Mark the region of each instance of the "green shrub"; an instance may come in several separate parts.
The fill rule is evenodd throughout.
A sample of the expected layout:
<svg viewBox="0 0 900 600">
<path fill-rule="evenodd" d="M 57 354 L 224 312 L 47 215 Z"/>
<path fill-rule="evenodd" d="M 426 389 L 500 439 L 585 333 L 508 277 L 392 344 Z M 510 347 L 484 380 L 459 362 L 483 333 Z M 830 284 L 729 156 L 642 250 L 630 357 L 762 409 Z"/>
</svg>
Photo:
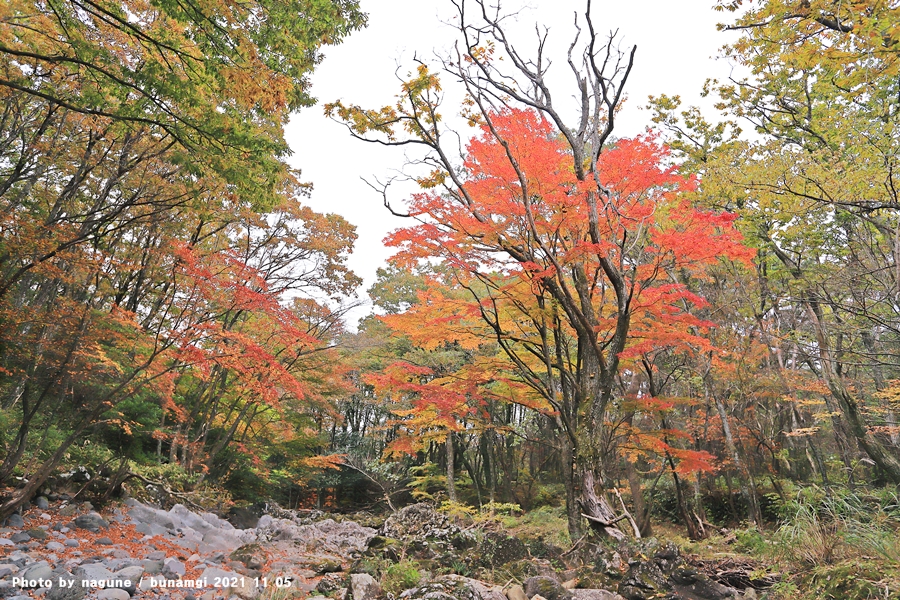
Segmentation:
<svg viewBox="0 0 900 600">
<path fill-rule="evenodd" d="M 756 527 L 743 530 L 735 530 L 735 535 L 736 539 L 735 546 L 740 551 L 755 555 L 765 555 L 769 548 L 768 542 L 761 532 Z"/>
<path fill-rule="evenodd" d="M 408 560 L 404 560 L 387 567 L 382 578 L 382 586 L 385 591 L 392 593 L 396 595 L 405 590 L 415 587 L 421 581 L 421 574 L 418 569 L 418 565 L 413 561 Z"/>
</svg>

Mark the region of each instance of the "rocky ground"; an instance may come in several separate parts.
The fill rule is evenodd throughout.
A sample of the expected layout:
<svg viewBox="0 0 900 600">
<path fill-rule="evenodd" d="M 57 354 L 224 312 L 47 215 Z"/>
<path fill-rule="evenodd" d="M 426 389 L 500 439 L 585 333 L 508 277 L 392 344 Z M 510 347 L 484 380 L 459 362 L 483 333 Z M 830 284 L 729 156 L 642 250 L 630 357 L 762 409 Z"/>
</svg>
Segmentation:
<svg viewBox="0 0 900 600">
<path fill-rule="evenodd" d="M 488 532 L 459 529 L 426 504 L 404 508 L 372 528 L 344 518 L 339 522 L 317 511 L 286 511 L 276 508 L 258 518 L 249 513 L 235 513 L 229 521 L 209 513 L 195 513 L 178 504 L 166 512 L 131 500 L 100 514 L 90 504 L 52 498 L 39 497 L 22 515 L 13 515 L 0 528 L 0 596 L 10 600 L 129 600 L 133 596 L 154 600 L 276 599 L 321 597 L 342 600 L 372 600 L 397 597 L 407 600 L 599 600 L 669 598 L 708 600 L 758 597 L 749 580 L 742 590 L 719 583 L 686 563 L 676 547 L 651 541 L 616 550 L 601 546 L 583 547 L 574 552 L 522 540 L 498 531 Z"/>
</svg>

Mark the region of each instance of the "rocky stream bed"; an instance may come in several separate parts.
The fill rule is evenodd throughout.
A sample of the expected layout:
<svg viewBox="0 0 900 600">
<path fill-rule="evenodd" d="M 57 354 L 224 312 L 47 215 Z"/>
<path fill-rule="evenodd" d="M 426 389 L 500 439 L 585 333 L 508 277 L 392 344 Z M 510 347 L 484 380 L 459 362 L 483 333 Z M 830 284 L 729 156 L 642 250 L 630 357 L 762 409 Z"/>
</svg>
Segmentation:
<svg viewBox="0 0 900 600">
<path fill-rule="evenodd" d="M 583 543 L 570 551 L 496 531 L 461 529 L 426 504 L 411 505 L 382 520 L 374 517 L 336 519 L 318 511 L 288 511 L 275 507 L 259 517 L 247 511 L 232 513 L 230 521 L 210 513 L 196 513 L 179 504 L 165 511 L 131 500 L 98 514 L 89 504 L 40 497 L 22 514 L 13 515 L 0 525 L 0 597 L 10 600 L 130 600 L 133 596 L 153 600 L 231 600 L 308 598 L 349 600 L 647 600 L 654 598 L 721 600 L 729 598 L 757 598 L 759 583 L 742 576 L 727 577 L 691 564 L 674 545 L 649 540 L 613 548 Z M 392 590 L 382 589 L 383 575 L 393 564 L 416 564 L 415 582 L 393 581 Z"/>
</svg>

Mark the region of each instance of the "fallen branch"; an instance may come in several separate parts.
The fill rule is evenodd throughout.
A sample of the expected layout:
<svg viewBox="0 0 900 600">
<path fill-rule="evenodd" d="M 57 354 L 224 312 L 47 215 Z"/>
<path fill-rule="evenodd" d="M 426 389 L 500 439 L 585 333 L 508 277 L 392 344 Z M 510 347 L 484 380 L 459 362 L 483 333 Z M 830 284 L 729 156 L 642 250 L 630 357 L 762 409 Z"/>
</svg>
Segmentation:
<svg viewBox="0 0 900 600">
<path fill-rule="evenodd" d="M 143 476 L 133 472 L 130 472 L 121 480 L 120 485 L 133 478 L 139 480 L 148 485 L 152 485 L 161 489 L 167 494 L 172 497 L 179 498 L 196 509 L 206 512 L 206 508 L 191 500 L 188 494 L 176 492 L 168 487 L 164 482 L 151 480 Z"/>
<path fill-rule="evenodd" d="M 611 521 L 606 521 L 597 517 L 589 515 L 585 513 L 581 513 L 581 516 L 589 520 L 590 521 L 595 522 L 605 527 L 615 527 L 615 524 L 629 517 L 624 514 L 616 518 Z"/>
<path fill-rule="evenodd" d="M 566 556 L 575 551 L 578 546 L 579 546 L 586 536 L 588 534 L 583 534 L 582 537 L 577 540 L 569 550 L 561 554 L 561 556 Z"/>
<path fill-rule="evenodd" d="M 618 489 L 614 487 L 613 489 L 616 495 L 619 500 L 622 507 L 623 513 L 630 523 L 633 529 L 635 535 L 635 539 L 641 539 L 640 530 L 636 522 L 628 510 L 626 506 Z"/>
</svg>

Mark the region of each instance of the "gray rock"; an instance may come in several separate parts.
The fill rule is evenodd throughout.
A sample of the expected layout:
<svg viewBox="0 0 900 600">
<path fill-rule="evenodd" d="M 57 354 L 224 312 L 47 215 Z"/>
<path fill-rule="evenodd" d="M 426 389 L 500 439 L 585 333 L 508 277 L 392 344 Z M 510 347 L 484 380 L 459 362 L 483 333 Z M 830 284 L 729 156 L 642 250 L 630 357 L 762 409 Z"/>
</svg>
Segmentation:
<svg viewBox="0 0 900 600">
<path fill-rule="evenodd" d="M 47 498 L 43 496 L 38 496 L 35 501 L 35 506 L 41 510 L 45 510 L 49 509 L 49 502 Z"/>
<path fill-rule="evenodd" d="M 64 544 L 54 541 L 46 543 L 45 548 L 52 551 L 60 551 L 64 550 L 66 546 Z"/>
<path fill-rule="evenodd" d="M 345 576 L 341 574 L 333 573 L 324 575 L 317 585 L 315 590 L 324 594 L 329 594 L 336 591 L 344 586 Z"/>
<path fill-rule="evenodd" d="M 676 592 L 681 595 L 704 600 L 724 600 L 739 597 L 738 590 L 723 585 L 710 579 L 705 575 L 691 568 L 677 568 L 670 576 L 669 580 Z"/>
<path fill-rule="evenodd" d="M 440 577 L 437 581 L 447 586 L 450 594 L 456 598 L 474 600 L 507 600 L 507 596 L 503 592 L 501 586 L 491 586 L 481 581 L 453 574 Z"/>
<path fill-rule="evenodd" d="M 291 522 L 283 519 L 278 519 L 273 521 L 269 528 L 259 531 L 259 539 L 260 543 L 270 539 L 276 541 L 290 541 L 294 547 L 298 547 L 310 553 L 321 554 L 329 554 L 349 558 L 355 553 L 363 551 L 367 546 L 370 539 L 375 536 L 376 530 L 361 526 L 355 522 L 349 521 L 338 523 L 333 520 L 329 519 L 306 525 L 298 526 Z"/>
<path fill-rule="evenodd" d="M 402 600 L 462 600 L 462 597 L 458 597 L 452 593 L 454 587 L 444 582 L 435 581 L 413 588 L 406 590 L 399 595 Z M 477 597 L 468 597 L 464 600 L 478 600 Z"/>
<path fill-rule="evenodd" d="M 479 548 L 479 555 L 482 562 L 485 566 L 498 567 L 514 561 L 520 560 L 528 557 L 528 551 L 524 543 L 519 538 L 498 532 L 488 532 Z"/>
<path fill-rule="evenodd" d="M 77 528 L 85 529 L 94 533 L 98 533 L 101 528 L 108 528 L 110 524 L 97 513 L 87 513 L 79 516 L 75 518 L 74 523 Z"/>
<path fill-rule="evenodd" d="M 164 560 L 166 557 L 166 553 L 163 551 L 159 551 L 155 550 L 147 554 L 147 558 L 151 560 Z"/>
<path fill-rule="evenodd" d="M 20 532 L 13 535 L 10 539 L 12 542 L 17 544 L 26 542 L 31 540 L 31 536 L 27 533 L 23 532 Z"/>
<path fill-rule="evenodd" d="M 25 579 L 29 580 L 50 579 L 53 575 L 53 570 L 46 561 L 42 561 L 23 570 L 22 577 Z"/>
<path fill-rule="evenodd" d="M 162 560 L 154 560 L 146 559 L 140 562 L 143 567 L 146 574 L 153 575 L 160 574 L 164 566 Z"/>
<path fill-rule="evenodd" d="M 15 546 L 15 542 L 14 542 L 10 539 L 4 538 L 0 538 L 0 546 Z"/>
<path fill-rule="evenodd" d="M 106 537 L 102 537 L 98 539 L 94 542 L 100 545 L 114 545 L 114 543 L 110 538 Z"/>
<path fill-rule="evenodd" d="M 526 579 L 524 583 L 525 594 L 530 598 L 536 595 L 540 595 L 547 600 L 572 600 L 573 597 L 570 591 L 563 588 L 559 581 L 547 576 L 538 576 Z"/>
<path fill-rule="evenodd" d="M 121 588 L 125 590 L 130 594 L 134 593 L 144 571 L 143 566 L 130 566 L 115 572 L 114 576 L 116 580 L 129 582 L 129 584 Z"/>
<path fill-rule="evenodd" d="M 218 591 L 224 592 L 226 596 L 232 593 L 245 600 L 248 600 L 258 595 L 258 591 L 256 587 L 255 582 L 252 578 L 242 577 L 236 573 L 213 567 L 207 567 L 200 576 L 205 579 L 208 585 L 213 585 L 217 578 L 221 581 L 235 581 L 238 586 L 234 587 L 220 588 Z"/>
<path fill-rule="evenodd" d="M 437 512 L 430 504 L 421 503 L 404 507 L 390 516 L 383 524 L 380 533 L 384 536 L 401 540 L 434 538 L 445 539 L 458 532 L 459 528 L 451 525 L 447 516 Z"/>
<path fill-rule="evenodd" d="M 260 545 L 255 543 L 241 546 L 230 554 L 229 559 L 242 563 L 246 568 L 259 570 L 267 563 L 267 557 L 266 553 Z"/>
<path fill-rule="evenodd" d="M 90 563 L 81 565 L 75 570 L 74 574 L 77 579 L 93 581 L 112 581 L 116 579 L 114 574 L 101 563 Z"/>
<path fill-rule="evenodd" d="M 96 595 L 97 600 L 129 600 L 131 596 L 128 592 L 123 589 L 109 588 L 111 589 L 104 589 L 99 591 Z"/>
<path fill-rule="evenodd" d="M 580 589 L 576 588 L 571 591 L 577 600 L 625 600 L 623 597 L 616 593 L 601 589 Z"/>
<path fill-rule="evenodd" d="M 92 582 L 91 587 L 120 589 L 125 591 L 130 594 L 135 593 L 143 569 L 139 567 L 130 567 L 114 573 L 107 569 L 103 564 L 97 563 L 83 564 L 77 568 L 74 573 L 75 578 L 82 581 L 86 580 Z"/>
<path fill-rule="evenodd" d="M 619 584 L 618 593 L 628 600 L 649 600 L 655 598 L 663 597 L 673 589 L 658 563 L 651 561 L 632 564 L 624 580 Z"/>
<path fill-rule="evenodd" d="M 168 577 L 181 576 L 185 575 L 186 571 L 185 565 L 180 561 L 171 557 L 170 559 L 164 561 L 163 574 Z"/>
<path fill-rule="evenodd" d="M 7 525 L 10 527 L 20 528 L 25 526 L 24 520 L 22 516 L 14 512 L 7 520 Z"/>
<path fill-rule="evenodd" d="M 71 548 L 75 548 L 79 547 L 80 544 L 79 544 L 78 540 L 72 539 L 66 539 L 63 543 L 65 544 L 64 545 Z"/>
<path fill-rule="evenodd" d="M 81 600 L 87 593 L 87 588 L 82 587 L 81 582 L 74 577 L 74 575 L 63 569 L 57 569 L 53 571 L 53 577 L 54 585 L 47 593 L 47 600 Z M 57 583 L 61 580 L 72 581 L 72 587 L 60 587 Z"/>
<path fill-rule="evenodd" d="M 350 575 L 350 592 L 352 600 L 375 600 L 381 593 L 381 588 L 379 584 L 371 575 L 363 573 Z"/>
<path fill-rule="evenodd" d="M 513 585 L 506 591 L 506 595 L 509 600 L 528 600 L 528 597 L 525 593 L 524 588 L 519 585 Z"/>
<path fill-rule="evenodd" d="M 126 558 L 118 558 L 106 561 L 106 565 L 109 570 L 116 572 L 126 567 L 139 566 L 143 567 L 142 561 L 130 557 Z"/>
<path fill-rule="evenodd" d="M 256 525 L 256 529 L 265 529 L 271 526 L 274 520 L 274 519 L 271 515 L 265 514 L 260 517 Z"/>
</svg>

